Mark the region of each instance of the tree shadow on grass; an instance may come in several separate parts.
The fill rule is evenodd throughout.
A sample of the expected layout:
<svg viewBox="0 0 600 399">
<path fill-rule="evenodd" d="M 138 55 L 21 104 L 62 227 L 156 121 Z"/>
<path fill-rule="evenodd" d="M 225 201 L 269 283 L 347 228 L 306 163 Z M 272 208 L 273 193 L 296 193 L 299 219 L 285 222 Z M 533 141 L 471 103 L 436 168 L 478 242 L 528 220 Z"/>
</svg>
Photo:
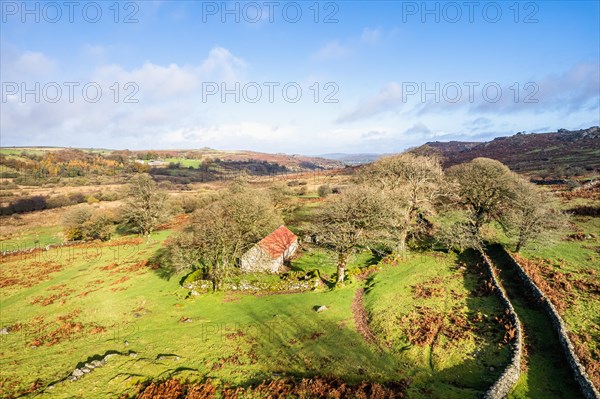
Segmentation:
<svg viewBox="0 0 600 399">
<path fill-rule="evenodd" d="M 362 382 L 374 382 L 389 386 L 405 386 L 404 375 L 400 373 L 401 366 L 398 359 L 392 354 L 379 350 L 376 346 L 368 344 L 363 337 L 348 325 L 352 320 L 332 316 L 331 309 L 320 313 L 316 312 L 318 305 L 311 306 L 309 302 L 302 301 L 299 308 L 288 310 L 282 307 L 275 315 L 260 313 L 253 307 L 243 307 L 246 314 L 259 326 L 260 334 L 247 334 L 243 339 L 251 341 L 253 354 L 263 366 L 264 373 L 246 380 L 241 386 L 255 385 L 263 381 L 277 377 L 287 377 L 296 379 L 320 377 L 334 379 L 340 379 L 351 384 L 358 384 Z M 350 309 L 350 296 L 347 305 Z"/>
<path fill-rule="evenodd" d="M 470 338 L 476 341 L 476 350 L 472 353 L 463 353 L 463 359 L 459 364 L 449 367 L 443 367 L 446 346 L 463 346 L 460 339 L 451 339 L 444 337 L 439 347 L 433 349 L 431 365 L 434 367 L 435 379 L 441 383 L 440 387 L 451 390 L 459 388 L 472 393 L 475 397 L 483 393 L 494 384 L 510 361 L 510 347 L 506 345 L 499 346 L 503 338 L 504 330 L 494 318 L 502 314 L 503 308 L 498 298 L 491 292 L 487 292 L 484 288 L 485 279 L 479 254 L 473 250 L 468 250 L 459 254 L 455 264 L 451 267 L 456 268 L 455 273 L 462 273 L 462 285 L 469 292 L 465 300 L 467 309 L 464 315 L 467 319 L 466 344 Z M 460 312 L 460 310 L 448 309 L 446 316 Z M 436 366 L 444 368 L 436 369 Z M 442 395 L 441 391 L 436 394 Z"/>
<path fill-rule="evenodd" d="M 167 248 L 161 247 L 156 251 L 148 261 L 149 265 L 157 265 L 153 269 L 154 273 L 160 278 L 168 281 L 178 273 L 175 268 L 170 261 L 169 257 L 169 253 Z M 180 281 L 181 284 L 187 275 Z"/>
<path fill-rule="evenodd" d="M 519 277 L 510 259 L 501 245 L 492 245 L 488 247 L 487 253 L 498 269 L 498 275 L 521 322 L 525 333 L 524 342 L 527 348 L 526 357 L 528 365 L 526 372 L 527 378 L 522 378 L 517 385 L 515 392 L 517 397 L 539 398 L 556 397 L 577 398 L 582 397 L 568 364 L 557 334 L 548 315 L 537 300 L 531 297 Z"/>
</svg>

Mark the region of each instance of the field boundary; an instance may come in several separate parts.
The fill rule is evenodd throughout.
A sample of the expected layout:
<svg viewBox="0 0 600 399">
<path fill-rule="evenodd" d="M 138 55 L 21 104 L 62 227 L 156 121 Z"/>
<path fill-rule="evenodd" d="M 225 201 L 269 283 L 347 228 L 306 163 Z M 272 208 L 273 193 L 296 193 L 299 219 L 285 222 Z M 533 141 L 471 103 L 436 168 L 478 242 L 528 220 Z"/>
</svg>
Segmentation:
<svg viewBox="0 0 600 399">
<path fill-rule="evenodd" d="M 539 300 L 542 306 L 548 315 L 555 330 L 558 334 L 559 340 L 567 358 L 568 363 L 574 374 L 575 379 L 580 387 L 583 394 L 587 399 L 600 399 L 600 392 L 593 384 L 579 358 L 575 352 L 574 347 L 567 333 L 567 329 L 562 318 L 550 300 L 539 288 L 530 277 L 524 269 L 512 256 L 509 252 L 502 248 L 505 253 L 517 272 L 519 277 L 536 300 Z"/>
<path fill-rule="evenodd" d="M 496 274 L 491 260 L 483 250 L 481 253 L 487 270 L 492 280 L 495 290 L 497 296 L 509 312 L 510 320 L 515 324 L 516 332 L 515 339 L 512 345 L 512 354 L 510 362 L 496 382 L 488 389 L 484 396 L 485 399 L 503 399 L 509 394 L 516 384 L 520 375 L 520 367 L 523 347 L 522 328 L 521 323 L 513 306 L 509 299 Z"/>
</svg>

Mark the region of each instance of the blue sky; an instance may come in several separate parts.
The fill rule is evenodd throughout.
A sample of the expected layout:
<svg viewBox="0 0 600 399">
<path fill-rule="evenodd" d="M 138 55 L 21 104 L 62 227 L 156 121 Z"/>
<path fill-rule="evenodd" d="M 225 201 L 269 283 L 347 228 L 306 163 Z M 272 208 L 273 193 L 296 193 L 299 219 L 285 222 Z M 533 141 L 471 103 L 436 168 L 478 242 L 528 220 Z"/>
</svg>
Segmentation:
<svg viewBox="0 0 600 399">
<path fill-rule="evenodd" d="M 434 140 L 484 140 L 521 131 L 534 132 L 582 128 L 600 124 L 600 10 L 598 1 L 481 2 L 329 1 L 268 2 L 132 1 L 65 2 L 1 1 L 1 146 L 42 145 L 141 149 L 160 148 L 213 148 L 313 154 L 336 152 L 393 152 Z"/>
</svg>

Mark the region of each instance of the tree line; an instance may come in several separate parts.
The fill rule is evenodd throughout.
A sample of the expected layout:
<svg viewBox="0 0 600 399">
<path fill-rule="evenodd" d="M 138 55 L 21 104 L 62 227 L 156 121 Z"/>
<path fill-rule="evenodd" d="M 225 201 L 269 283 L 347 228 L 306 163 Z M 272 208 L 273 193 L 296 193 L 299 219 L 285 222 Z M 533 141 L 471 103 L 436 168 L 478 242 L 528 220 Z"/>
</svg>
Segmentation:
<svg viewBox="0 0 600 399">
<path fill-rule="evenodd" d="M 404 256 L 410 245 L 440 245 L 451 250 L 461 251 L 467 248 L 482 248 L 489 225 L 495 222 L 514 244 L 516 251 L 547 238 L 550 233 L 566 225 L 566 215 L 560 212 L 552 196 L 513 172 L 500 162 L 482 157 L 443 171 L 439 159 L 434 155 L 422 155 L 409 152 L 383 158 L 358 170 L 353 183 L 339 194 L 330 195 L 312 218 L 310 233 L 317 238 L 319 244 L 333 250 L 337 255 L 337 284 L 344 284 L 346 264 L 350 255 L 361 248 L 377 247 L 386 252 Z M 285 187 L 273 187 L 269 189 L 257 189 L 237 181 L 229 189 L 210 199 L 205 206 L 194 214 L 190 226 L 171 240 L 163 259 L 176 270 L 202 269 L 205 278 L 212 279 L 217 290 L 225 276 L 235 270 L 236 262 L 245 252 L 282 222 L 281 213 Z"/>
</svg>

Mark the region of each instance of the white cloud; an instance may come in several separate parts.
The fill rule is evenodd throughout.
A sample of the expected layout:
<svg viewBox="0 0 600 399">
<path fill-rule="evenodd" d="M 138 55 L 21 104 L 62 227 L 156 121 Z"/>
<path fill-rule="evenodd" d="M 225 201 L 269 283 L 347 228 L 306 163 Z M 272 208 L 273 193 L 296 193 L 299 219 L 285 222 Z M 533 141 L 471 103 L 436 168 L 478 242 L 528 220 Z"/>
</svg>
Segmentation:
<svg viewBox="0 0 600 399">
<path fill-rule="evenodd" d="M 370 28 L 365 28 L 362 33 L 360 40 L 361 43 L 369 45 L 374 45 L 380 42 L 382 37 L 382 30 L 379 28 L 372 29 Z"/>
<path fill-rule="evenodd" d="M 314 59 L 319 61 L 323 61 L 341 59 L 346 57 L 350 55 L 350 49 L 336 40 L 327 43 L 318 50 L 312 57 Z"/>
<path fill-rule="evenodd" d="M 218 124 L 200 127 L 183 127 L 172 129 L 160 135 L 160 140 L 172 146 L 182 145 L 188 147 L 211 146 L 219 148 L 233 148 L 244 149 L 240 146 L 247 145 L 254 146 L 258 145 L 267 148 L 275 144 L 277 145 L 285 143 L 289 138 L 297 136 L 297 127 L 289 125 L 282 126 L 266 124 L 252 121 L 240 121 L 242 122 Z"/>
<path fill-rule="evenodd" d="M 203 75 L 209 75 L 216 76 L 225 81 L 232 81 L 241 80 L 243 72 L 247 68 L 247 63 L 241 58 L 235 56 L 228 50 L 222 47 L 215 47 L 210 52 L 207 58 L 203 62 L 199 69 L 199 73 Z"/>
<path fill-rule="evenodd" d="M 0 123 L 4 138 L 20 142 L 32 142 L 40 135 L 45 135 L 47 144 L 66 143 L 70 145 L 80 142 L 94 144 L 99 137 L 104 137 L 104 141 L 127 143 L 135 137 L 137 141 L 145 138 L 143 146 L 152 147 L 159 144 L 155 138 L 166 132 L 181 129 L 185 126 L 202 126 L 205 122 L 202 117 L 211 114 L 210 107 L 198 101 L 201 81 L 224 81 L 228 79 L 242 79 L 247 64 L 241 59 L 232 55 L 227 49 L 216 47 L 210 51 L 204 61 L 196 65 L 180 65 L 176 64 L 160 65 L 149 62 L 135 68 L 127 69 L 118 64 L 106 65 L 96 68 L 90 76 L 82 78 L 75 90 L 75 101 L 69 101 L 68 89 L 63 86 L 63 94 L 59 101 L 54 103 L 43 98 L 38 103 L 30 96 L 24 102 L 20 98 L 10 98 L 3 107 L 3 114 Z M 90 82 L 98 83 L 102 91 L 100 101 L 92 103 L 86 101 L 82 94 L 83 85 Z M 124 96 L 133 92 L 123 86 L 128 82 L 134 82 L 140 90 L 134 97 L 139 103 L 124 103 Z M 260 137 L 267 135 L 266 130 L 253 126 L 241 126 L 242 130 Z M 38 54 L 31 54 L 21 58 L 21 62 L 44 59 Z M 119 99 L 115 101 L 114 82 L 119 82 Z M 93 46 L 87 49 L 93 51 Z"/>
<path fill-rule="evenodd" d="M 103 82 L 108 85 L 118 81 L 122 86 L 129 82 L 135 83 L 139 88 L 139 95 L 147 99 L 165 101 L 172 97 L 198 92 L 200 81 L 230 82 L 243 80 L 247 63 L 242 59 L 234 56 L 227 49 L 220 47 L 215 47 L 209 53 L 206 59 L 199 65 L 185 65 L 171 64 L 164 66 L 147 62 L 141 67 L 127 71 L 121 65 L 106 65 L 97 69 L 93 77 L 93 81 Z"/>
<path fill-rule="evenodd" d="M 27 51 L 16 58 L 9 68 L 10 75 L 24 76 L 33 78 L 45 76 L 55 71 L 57 65 L 56 61 L 49 58 L 41 52 L 37 52 Z"/>
<path fill-rule="evenodd" d="M 130 82 L 136 84 L 140 90 L 140 95 L 158 98 L 165 98 L 191 92 L 195 90 L 199 81 L 198 77 L 190 67 L 181 67 L 176 64 L 171 64 L 167 66 L 156 65 L 151 63 L 145 63 L 142 67 L 128 71 L 124 69 L 119 65 L 110 65 L 101 67 L 96 70 L 93 79 L 94 82 L 103 83 L 107 87 L 118 81 L 122 86 Z"/>
<path fill-rule="evenodd" d="M 382 131 L 375 130 L 371 130 L 361 134 L 361 138 L 367 140 L 379 140 L 383 138 L 387 135 L 386 132 Z"/>
<path fill-rule="evenodd" d="M 463 123 L 464 126 L 474 130 L 478 130 L 485 129 L 491 127 L 493 123 L 491 119 L 484 117 L 479 117 L 477 118 Z"/>
<path fill-rule="evenodd" d="M 405 136 L 406 135 L 415 135 L 420 137 L 424 137 L 428 136 L 432 134 L 432 132 L 426 125 L 421 122 L 418 122 L 411 127 L 404 131 Z"/>
<path fill-rule="evenodd" d="M 85 56 L 90 57 L 94 59 L 99 61 L 104 60 L 108 52 L 109 48 L 110 47 L 99 45 L 94 45 L 87 43 L 83 45 L 83 52 Z"/>
<path fill-rule="evenodd" d="M 402 96 L 401 86 L 395 82 L 390 82 L 380 90 L 378 94 L 359 103 L 355 109 L 339 117 L 336 122 L 341 123 L 359 121 L 357 120 L 365 119 L 397 107 L 401 104 Z"/>
</svg>

